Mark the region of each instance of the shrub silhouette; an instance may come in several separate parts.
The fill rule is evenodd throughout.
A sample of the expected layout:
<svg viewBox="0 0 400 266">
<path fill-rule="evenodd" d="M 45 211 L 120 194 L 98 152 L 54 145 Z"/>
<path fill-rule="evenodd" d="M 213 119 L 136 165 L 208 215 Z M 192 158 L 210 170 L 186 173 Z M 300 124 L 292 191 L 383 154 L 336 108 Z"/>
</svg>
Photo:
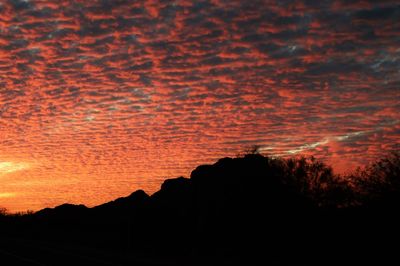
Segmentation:
<svg viewBox="0 0 400 266">
<path fill-rule="evenodd" d="M 358 191 L 361 195 L 361 201 L 363 201 L 364 205 L 369 205 L 381 208 L 388 207 L 388 208 L 400 206 L 400 152 L 394 152 L 389 155 L 369 165 L 364 169 L 357 171 L 354 179 L 357 181 Z"/>
<path fill-rule="evenodd" d="M 193 170 L 189 178 L 181 177 L 164 181 L 159 191 L 150 196 L 140 189 L 126 197 L 91 208 L 80 205 L 65 204 L 52 209 L 48 208 L 35 213 L 17 216 L 2 216 L 0 227 L 1 233 L 13 237 L 19 237 L 74 244 L 78 243 L 109 251 L 121 249 L 144 256 L 161 256 L 208 258 L 231 258 L 262 259 L 265 255 L 277 260 L 297 263 L 305 256 L 304 262 L 319 264 L 321 259 L 339 263 L 345 258 L 347 262 L 392 259 L 399 245 L 388 242 L 399 237 L 397 211 L 399 204 L 399 154 L 395 153 L 347 176 L 334 175 L 331 167 L 312 157 L 279 158 L 264 156 L 257 153 L 250 153 L 237 158 L 224 158 L 211 165 L 202 165 Z"/>
<path fill-rule="evenodd" d="M 2 207 L 0 207 L 0 216 L 4 216 L 7 215 L 7 211 L 8 212 L 6 208 Z"/>
</svg>

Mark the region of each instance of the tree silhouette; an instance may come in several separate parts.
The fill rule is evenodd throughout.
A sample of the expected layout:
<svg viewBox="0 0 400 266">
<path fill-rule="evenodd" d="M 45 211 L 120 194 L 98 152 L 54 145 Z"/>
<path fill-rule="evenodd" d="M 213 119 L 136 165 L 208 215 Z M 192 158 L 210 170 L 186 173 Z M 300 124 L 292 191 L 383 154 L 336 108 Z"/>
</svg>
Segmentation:
<svg viewBox="0 0 400 266">
<path fill-rule="evenodd" d="M 400 152 L 392 152 L 391 154 L 369 165 L 363 169 L 358 169 L 355 175 L 355 179 L 357 182 L 358 190 L 365 205 L 383 205 L 387 206 L 391 205 L 395 205 L 399 206 L 400 202 Z"/>
<path fill-rule="evenodd" d="M 164 258 L 168 256 L 177 257 L 245 258 L 245 266 L 250 259 L 278 258 L 279 262 L 298 263 L 299 258 L 306 257 L 318 264 L 325 262 L 354 262 L 390 259 L 398 252 L 398 244 L 392 240 L 400 238 L 397 213 L 400 202 L 400 153 L 394 153 L 348 175 L 336 175 L 330 166 L 313 157 L 300 156 L 289 158 L 270 157 L 257 153 L 253 151 L 236 158 L 223 158 L 212 164 L 199 166 L 191 172 L 190 178 L 181 177 L 164 181 L 159 191 L 150 196 L 140 189 L 126 197 L 91 208 L 80 205 L 63 204 L 55 208 L 48 208 L 37 212 L 17 215 L 7 215 L 4 208 L 0 209 L 0 234 L 10 238 L 14 237 L 75 245 L 81 244 L 113 253 L 121 249 L 144 256 Z"/>
<path fill-rule="evenodd" d="M 2 207 L 0 207 L 0 216 L 6 216 L 8 212 L 6 208 Z"/>
</svg>

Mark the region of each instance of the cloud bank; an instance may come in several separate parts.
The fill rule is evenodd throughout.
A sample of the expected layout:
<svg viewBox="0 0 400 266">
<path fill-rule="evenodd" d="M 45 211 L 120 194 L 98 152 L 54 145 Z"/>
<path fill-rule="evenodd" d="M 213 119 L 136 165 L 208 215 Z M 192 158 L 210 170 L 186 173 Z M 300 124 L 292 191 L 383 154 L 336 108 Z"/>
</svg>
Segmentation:
<svg viewBox="0 0 400 266">
<path fill-rule="evenodd" d="M 399 147 L 400 117 L 400 6 L 398 1 L 350 1 L 246 1 L 230 0 L 169 1 L 155 0 L 148 1 L 110 0 L 88 1 L 9 0 L 0 3 L 0 161 L 37 161 L 41 166 L 2 178 L 1 185 L 4 193 L 18 192 L 18 200 L 0 201 L 0 205 L 10 205 L 14 209 L 39 208 L 68 201 L 93 205 L 142 187 L 149 192 L 157 190 L 162 179 L 187 173 L 199 163 L 208 163 L 221 156 L 234 155 L 252 145 L 259 145 L 269 154 L 311 153 L 335 165 L 340 172 L 372 160 L 382 153 Z"/>
</svg>

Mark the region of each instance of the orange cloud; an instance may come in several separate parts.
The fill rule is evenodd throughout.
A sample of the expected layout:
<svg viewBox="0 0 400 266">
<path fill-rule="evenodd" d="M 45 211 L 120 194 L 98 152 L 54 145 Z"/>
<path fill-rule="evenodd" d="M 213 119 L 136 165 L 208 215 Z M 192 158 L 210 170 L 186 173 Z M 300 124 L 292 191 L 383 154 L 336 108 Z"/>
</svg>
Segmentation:
<svg viewBox="0 0 400 266">
<path fill-rule="evenodd" d="M 151 193 L 157 190 L 164 178 L 188 174 L 198 164 L 209 163 L 222 156 L 234 156 L 252 145 L 260 145 L 269 154 L 311 153 L 337 166 L 343 171 L 370 161 L 387 151 L 399 147 L 399 87 L 398 70 L 400 62 L 398 15 L 400 10 L 396 1 L 298 1 L 289 5 L 274 0 L 254 1 L 157 1 L 57 1 L 15 1 L 5 1 L 0 8 L 0 163 L 0 170 L 11 171 L 1 177 L 0 185 L 4 190 L 18 193 L 12 201 L 2 197 L 0 204 L 12 210 L 38 209 L 67 202 L 95 205 L 141 188 Z M 33 167 L 20 162 L 41 162 Z"/>
</svg>

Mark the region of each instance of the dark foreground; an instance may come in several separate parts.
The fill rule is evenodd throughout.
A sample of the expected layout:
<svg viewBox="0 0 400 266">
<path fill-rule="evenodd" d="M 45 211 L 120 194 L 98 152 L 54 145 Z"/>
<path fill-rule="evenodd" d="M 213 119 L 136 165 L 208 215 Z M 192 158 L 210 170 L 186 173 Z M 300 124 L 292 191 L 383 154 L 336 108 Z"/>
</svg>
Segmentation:
<svg viewBox="0 0 400 266">
<path fill-rule="evenodd" d="M 249 155 L 242 158 L 225 158 L 212 165 L 199 166 L 192 173 L 190 179 L 180 178 L 165 181 L 160 191 L 150 196 L 140 190 L 126 197 L 92 208 L 81 205 L 64 204 L 53 209 L 45 209 L 30 215 L 0 216 L 0 265 L 303 265 L 335 265 L 369 263 L 380 265 L 392 264 L 400 261 L 399 252 L 400 227 L 398 190 L 393 190 L 394 185 L 389 186 L 390 192 L 384 190 L 373 196 L 356 197 L 356 193 L 332 178 L 329 168 L 313 162 L 281 161 L 258 155 Z"/>
<path fill-rule="evenodd" d="M 127 251 L 115 251 L 96 249 L 74 245 L 65 245 L 52 243 L 38 242 L 20 239 L 6 239 L 4 237 L 0 243 L 0 256 L 2 265 L 12 266 L 17 265 L 35 266 L 68 265 L 75 265 L 124 266 L 128 265 L 149 266 L 168 265 L 172 266 L 189 265 L 197 266 L 216 265 L 289 265 L 310 265 L 307 263 L 292 263 L 285 261 L 270 261 L 260 260 L 258 261 L 250 259 L 245 262 L 245 258 L 233 257 L 204 257 L 188 256 L 182 257 L 158 256 L 154 256 L 142 254 L 133 254 Z"/>
</svg>

